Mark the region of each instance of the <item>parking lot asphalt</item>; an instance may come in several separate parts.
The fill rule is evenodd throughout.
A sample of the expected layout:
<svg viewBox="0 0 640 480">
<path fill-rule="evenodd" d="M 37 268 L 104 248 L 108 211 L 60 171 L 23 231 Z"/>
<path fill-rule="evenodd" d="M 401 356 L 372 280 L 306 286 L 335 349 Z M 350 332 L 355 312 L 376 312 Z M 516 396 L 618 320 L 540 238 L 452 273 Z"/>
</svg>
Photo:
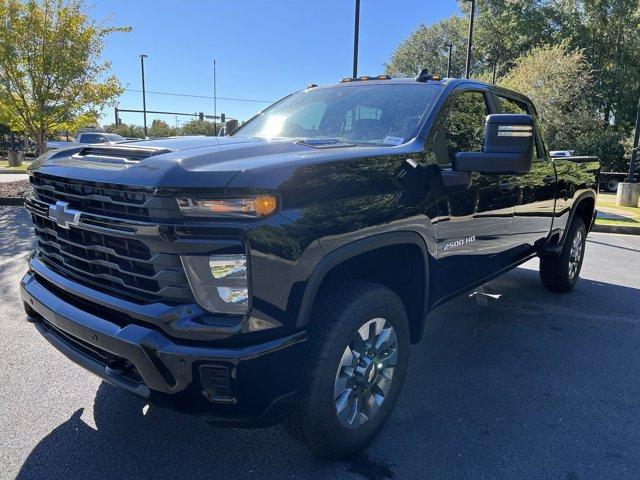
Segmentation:
<svg viewBox="0 0 640 480">
<path fill-rule="evenodd" d="M 409 373 L 398 404 L 387 426 L 365 452 L 347 461 L 327 462 L 315 459 L 277 427 L 259 430 L 213 429 L 200 420 L 151 406 L 145 410 L 143 401 L 101 382 L 57 352 L 25 321 L 17 286 L 25 269 L 24 254 L 31 247 L 26 213 L 18 207 L 1 207 L 0 216 L 0 478 L 39 479 L 197 479 L 419 479 L 631 479 L 640 477 L 640 237 L 591 233 L 581 279 L 571 295 L 549 294 L 540 284 L 535 260 L 489 283 L 484 289 L 502 297 L 482 307 L 472 298 L 464 297 L 452 301 L 430 314 L 424 340 L 412 348 Z"/>
</svg>

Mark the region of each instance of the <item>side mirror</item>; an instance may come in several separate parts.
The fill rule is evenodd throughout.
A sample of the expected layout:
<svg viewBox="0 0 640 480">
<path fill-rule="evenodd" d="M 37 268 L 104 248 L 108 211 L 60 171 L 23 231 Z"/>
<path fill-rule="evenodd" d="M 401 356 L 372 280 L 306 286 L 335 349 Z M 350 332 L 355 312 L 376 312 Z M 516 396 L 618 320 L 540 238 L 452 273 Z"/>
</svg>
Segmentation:
<svg viewBox="0 0 640 480">
<path fill-rule="evenodd" d="M 231 134 L 237 129 L 239 124 L 238 120 L 234 119 L 230 119 L 224 122 L 224 132 L 225 136 L 229 136 Z"/>
<path fill-rule="evenodd" d="M 529 171 L 531 167 L 534 145 L 534 120 L 532 116 L 521 114 L 496 114 L 487 116 L 484 133 L 484 144 L 482 152 L 460 152 L 454 155 L 453 169 L 457 171 L 486 173 L 487 174 L 510 174 L 525 173 Z"/>
</svg>

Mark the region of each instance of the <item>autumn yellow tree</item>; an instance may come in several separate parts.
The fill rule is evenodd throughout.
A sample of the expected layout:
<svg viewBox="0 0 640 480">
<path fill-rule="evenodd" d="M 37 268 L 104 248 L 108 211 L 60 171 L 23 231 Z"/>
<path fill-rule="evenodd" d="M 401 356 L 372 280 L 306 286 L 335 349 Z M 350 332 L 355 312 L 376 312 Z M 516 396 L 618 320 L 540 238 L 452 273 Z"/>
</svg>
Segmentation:
<svg viewBox="0 0 640 480">
<path fill-rule="evenodd" d="M 108 75 L 110 63 L 100 59 L 106 37 L 111 33 L 130 31 L 128 27 L 110 27 L 99 24 L 88 16 L 84 2 L 80 0 L 0 0 L 0 122 L 8 125 L 15 131 L 23 132 L 36 140 L 40 152 L 44 152 L 47 135 L 54 132 L 73 128 L 84 122 L 96 122 L 99 108 L 112 104 L 123 90 L 116 77 Z"/>
</svg>

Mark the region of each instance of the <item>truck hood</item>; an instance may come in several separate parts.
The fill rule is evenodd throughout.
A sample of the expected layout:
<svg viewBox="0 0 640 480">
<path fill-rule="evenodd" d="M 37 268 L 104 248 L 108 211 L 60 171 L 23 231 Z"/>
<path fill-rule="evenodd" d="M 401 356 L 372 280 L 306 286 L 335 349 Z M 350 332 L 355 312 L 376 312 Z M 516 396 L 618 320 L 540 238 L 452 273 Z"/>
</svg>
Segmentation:
<svg viewBox="0 0 640 480">
<path fill-rule="evenodd" d="M 335 155 L 337 150 L 348 150 L 365 148 L 344 145 L 330 146 L 311 146 L 291 140 L 270 140 L 236 137 L 177 137 L 154 140 L 123 142 L 116 145 L 91 145 L 50 152 L 49 156 L 33 169 L 43 174 L 88 181 L 133 186 L 167 188 L 218 188 L 226 186 L 239 172 L 330 154 Z"/>
</svg>

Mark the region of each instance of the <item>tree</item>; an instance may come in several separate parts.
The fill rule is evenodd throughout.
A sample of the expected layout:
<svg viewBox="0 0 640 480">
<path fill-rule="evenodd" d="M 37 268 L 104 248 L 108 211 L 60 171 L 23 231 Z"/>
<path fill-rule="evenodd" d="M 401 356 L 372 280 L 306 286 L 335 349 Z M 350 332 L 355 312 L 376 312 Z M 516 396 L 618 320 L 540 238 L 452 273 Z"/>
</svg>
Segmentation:
<svg viewBox="0 0 640 480">
<path fill-rule="evenodd" d="M 113 124 L 105 125 L 105 132 L 112 133 L 120 135 L 126 138 L 139 138 L 141 139 L 145 137 L 143 126 L 121 123 L 117 125 Z"/>
<path fill-rule="evenodd" d="M 448 54 L 445 43 L 453 43 L 452 76 L 461 76 L 464 72 L 466 53 L 466 43 L 468 22 L 457 16 L 453 16 L 429 26 L 420 24 L 412 34 L 398 45 L 389 62 L 385 65 L 387 73 L 396 76 L 416 76 L 422 68 L 428 68 L 431 72 L 446 75 Z"/>
<path fill-rule="evenodd" d="M 589 101 L 593 84 L 590 66 L 585 60 L 584 53 L 580 50 L 570 48 L 566 41 L 556 45 L 538 47 L 516 61 L 515 66 L 503 77 L 499 79 L 499 85 L 521 92 L 531 98 L 538 111 L 540 124 L 548 146 L 554 150 L 572 149 L 583 155 L 601 155 L 604 164 L 609 164 L 622 156 L 622 141 L 625 134 L 609 124 L 604 126 L 595 109 Z"/>
<path fill-rule="evenodd" d="M 104 27 L 91 19 L 85 12 L 85 6 L 82 0 L 0 0 L 0 17 L 4 20 L 0 26 L 0 120 L 9 124 L 15 131 L 23 131 L 36 140 L 40 152 L 44 152 L 47 135 L 54 131 L 73 130 L 86 121 L 94 123 L 98 116 L 97 111 L 103 106 L 113 104 L 114 99 L 124 91 L 117 79 L 112 76 L 105 77 L 110 67 L 109 62 L 99 60 L 106 37 L 113 32 L 126 32 L 129 28 Z"/>
<path fill-rule="evenodd" d="M 569 40 L 571 45 L 584 51 L 585 59 L 592 65 L 593 93 L 592 102 L 601 115 L 605 124 L 615 124 L 629 131 L 634 125 L 637 103 L 640 92 L 640 59 L 637 54 L 640 49 L 640 4 L 638 0 L 563 0 L 555 10 L 554 23 L 561 24 L 563 28 L 559 33 Z"/>
<path fill-rule="evenodd" d="M 554 34 L 554 28 L 550 20 L 552 8 L 552 2 L 540 0 L 477 0 L 476 15 L 472 58 L 474 59 L 472 71 L 474 77 L 484 70 L 490 70 L 496 62 L 498 73 L 505 72 L 514 65 L 515 61 L 521 56 L 527 53 L 534 47 L 546 43 L 551 43 L 548 38 Z M 459 2 L 461 7 L 465 12 L 464 17 L 468 18 L 470 6 L 468 2 Z"/>
<path fill-rule="evenodd" d="M 197 120 L 193 120 L 186 123 L 181 127 L 181 135 L 201 135 L 212 136 L 216 135 L 219 131 L 221 127 L 216 128 L 216 124 L 213 122 Z"/>
<path fill-rule="evenodd" d="M 171 127 L 165 121 L 158 119 L 154 119 L 149 130 L 149 137 L 166 137 L 178 135 L 180 134 L 179 129 Z"/>
</svg>

